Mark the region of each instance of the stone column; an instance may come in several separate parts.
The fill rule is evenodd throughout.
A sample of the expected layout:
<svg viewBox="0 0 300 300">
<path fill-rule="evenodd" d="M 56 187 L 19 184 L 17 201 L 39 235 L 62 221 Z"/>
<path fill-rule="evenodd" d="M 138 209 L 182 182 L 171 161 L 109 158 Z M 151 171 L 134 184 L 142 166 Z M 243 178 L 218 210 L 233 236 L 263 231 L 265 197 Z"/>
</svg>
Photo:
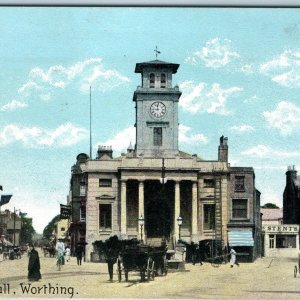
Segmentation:
<svg viewBox="0 0 300 300">
<path fill-rule="evenodd" d="M 180 215 L 180 182 L 178 181 L 176 181 L 175 186 L 175 195 L 174 212 L 174 234 L 176 241 L 179 239 L 179 227 L 177 221 L 177 219 Z"/>
<path fill-rule="evenodd" d="M 126 198 L 127 194 L 126 187 L 126 181 L 121 181 L 121 218 L 120 222 L 121 228 L 121 236 L 125 238 L 126 238 L 127 234 L 127 203 Z"/>
<path fill-rule="evenodd" d="M 139 194 L 138 205 L 138 217 L 139 219 L 142 215 L 145 220 L 144 203 L 144 181 L 139 181 L 139 191 L 138 196 Z M 139 221 L 138 223 L 138 239 L 140 239 L 141 235 L 141 227 Z M 143 227 L 143 233 L 142 238 L 144 241 L 145 231 L 145 227 Z"/>
<path fill-rule="evenodd" d="M 197 198 L 198 200 L 197 193 L 197 188 L 198 190 L 197 182 L 193 182 L 192 189 L 192 241 L 196 241 L 198 237 L 198 203 Z"/>
</svg>

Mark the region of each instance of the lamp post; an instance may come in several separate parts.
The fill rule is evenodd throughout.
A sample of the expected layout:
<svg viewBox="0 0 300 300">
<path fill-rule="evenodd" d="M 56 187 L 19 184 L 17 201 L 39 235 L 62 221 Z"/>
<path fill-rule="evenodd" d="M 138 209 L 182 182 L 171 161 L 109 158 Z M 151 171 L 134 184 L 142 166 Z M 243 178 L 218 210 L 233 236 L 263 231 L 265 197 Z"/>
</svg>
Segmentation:
<svg viewBox="0 0 300 300">
<path fill-rule="evenodd" d="M 138 219 L 140 224 L 140 228 L 141 242 L 143 242 L 143 233 L 144 219 L 143 215 L 141 215 L 139 219 Z"/>
<path fill-rule="evenodd" d="M 16 210 L 14 206 L 14 212 L 13 227 L 13 246 L 17 246 L 15 245 L 16 243 L 16 214 L 17 212 L 21 213 L 21 210 L 19 209 Z M 20 241 L 20 233 L 19 235 L 19 243 Z"/>
<path fill-rule="evenodd" d="M 183 220 L 181 216 L 180 215 L 177 219 L 177 223 L 179 228 L 179 241 L 181 238 L 181 228 Z"/>
</svg>

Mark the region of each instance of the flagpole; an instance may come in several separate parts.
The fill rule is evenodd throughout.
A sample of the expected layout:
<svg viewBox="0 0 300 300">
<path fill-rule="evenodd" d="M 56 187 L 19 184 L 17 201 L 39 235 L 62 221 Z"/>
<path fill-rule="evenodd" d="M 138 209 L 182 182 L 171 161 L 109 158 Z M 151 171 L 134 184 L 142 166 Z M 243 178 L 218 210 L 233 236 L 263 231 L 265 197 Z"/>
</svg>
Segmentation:
<svg viewBox="0 0 300 300">
<path fill-rule="evenodd" d="M 91 93 L 91 85 L 90 88 L 90 159 L 92 159 L 92 124 L 91 126 L 92 122 L 92 108 Z"/>
<path fill-rule="evenodd" d="M 16 224 L 15 220 L 16 216 L 16 211 L 14 206 L 14 223 L 13 238 L 13 245 L 15 248 L 15 224 L 16 226 L 15 222 Z"/>
</svg>

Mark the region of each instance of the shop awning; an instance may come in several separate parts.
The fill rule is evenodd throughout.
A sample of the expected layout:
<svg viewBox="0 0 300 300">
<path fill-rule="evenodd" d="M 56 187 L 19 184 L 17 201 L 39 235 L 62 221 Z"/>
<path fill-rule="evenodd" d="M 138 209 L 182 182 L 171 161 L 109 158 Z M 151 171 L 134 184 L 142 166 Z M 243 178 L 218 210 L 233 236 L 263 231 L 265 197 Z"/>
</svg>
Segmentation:
<svg viewBox="0 0 300 300">
<path fill-rule="evenodd" d="M 238 246 L 254 246 L 254 241 L 252 235 L 252 231 L 250 230 L 230 230 L 228 233 L 229 246 L 231 247 Z"/>
</svg>

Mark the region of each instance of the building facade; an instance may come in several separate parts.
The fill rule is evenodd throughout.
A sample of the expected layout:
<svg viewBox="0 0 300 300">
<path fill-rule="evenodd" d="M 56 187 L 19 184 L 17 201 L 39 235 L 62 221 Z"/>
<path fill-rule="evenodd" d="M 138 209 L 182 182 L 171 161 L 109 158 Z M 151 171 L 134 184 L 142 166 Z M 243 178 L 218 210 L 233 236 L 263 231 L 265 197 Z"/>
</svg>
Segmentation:
<svg viewBox="0 0 300 300">
<path fill-rule="evenodd" d="M 86 243 L 86 259 L 90 260 L 94 241 L 106 239 L 113 235 L 117 235 L 121 238 L 138 238 L 149 244 L 153 244 L 165 239 L 171 245 L 180 238 L 188 242 L 196 242 L 208 239 L 216 241 L 220 248 L 230 245 L 229 237 L 232 230 L 238 237 L 237 243 L 244 247 L 242 240 L 251 248 L 252 257 L 257 256 L 256 239 L 259 234 L 259 193 L 255 188 L 255 176 L 252 168 L 231 168 L 228 162 L 228 139 L 222 136 L 216 152 L 218 159 L 211 161 L 181 151 L 178 147 L 178 104 L 181 94 L 178 86 L 173 86 L 172 78 L 180 66 L 176 64 L 156 60 L 136 64 L 135 72 L 141 75 L 141 84 L 134 93 L 136 124 L 136 143 L 134 147 L 130 144 L 126 152 L 119 157 L 113 158 L 113 149 L 108 146 L 99 146 L 96 159 L 89 158 L 84 154 L 78 155 L 76 164 L 72 169 L 69 202 L 73 209 L 70 235 L 75 235 L 82 211 L 85 212 L 81 227 Z M 244 189 L 237 191 L 234 186 L 244 181 Z"/>
<path fill-rule="evenodd" d="M 263 225 L 264 247 L 264 255 L 268 257 L 290 257 L 294 258 L 298 257 L 299 249 L 299 225 L 295 224 L 279 224 L 273 223 L 275 224 L 271 224 Z"/>
<path fill-rule="evenodd" d="M 11 244 L 18 246 L 20 245 L 20 235 L 22 223 L 21 217 L 17 214 L 6 209 L 6 210 L 0 212 L 0 236 L 2 236 L 3 235 L 6 240 Z"/>
</svg>

